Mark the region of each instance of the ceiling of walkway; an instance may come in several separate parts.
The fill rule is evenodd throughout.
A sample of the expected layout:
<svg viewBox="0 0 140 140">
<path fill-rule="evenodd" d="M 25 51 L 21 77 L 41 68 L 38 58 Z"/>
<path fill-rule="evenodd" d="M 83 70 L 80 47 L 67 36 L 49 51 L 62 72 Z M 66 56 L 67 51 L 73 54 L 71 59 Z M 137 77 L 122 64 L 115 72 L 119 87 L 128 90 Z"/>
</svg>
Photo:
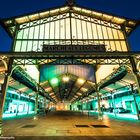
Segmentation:
<svg viewBox="0 0 140 140">
<path fill-rule="evenodd" d="M 75 70 L 75 74 L 71 72 L 71 73 L 66 69 L 65 69 L 66 71 L 63 69 L 69 67 L 66 65 L 62 65 L 62 69 L 61 65 L 58 66 L 61 68 L 61 72 L 60 74 L 60 69 L 55 71 L 52 69 L 52 65 L 46 69 L 40 70 L 41 78 L 42 76 L 39 86 L 39 92 L 40 96 L 39 97 L 42 101 L 44 96 L 49 100 L 53 102 L 66 101 L 72 102 L 75 101 L 85 99 L 91 99 L 95 97 L 96 95 L 95 90 L 96 88 L 95 83 L 95 79 L 91 78 L 94 74 L 95 73 L 91 74 L 90 72 L 90 75 L 86 74 L 85 77 L 81 74 L 83 73 L 76 74 L 76 68 Z M 119 67 L 116 69 L 106 77 L 99 82 L 100 88 L 100 93 L 104 96 L 110 93 L 118 91 L 122 91 L 129 90 L 131 85 L 134 85 L 135 88 L 136 86 L 134 77 L 132 73 L 128 73 L 127 70 L 121 67 Z M 27 96 L 34 98 L 36 94 L 38 84 L 35 79 L 31 77 L 28 72 L 24 67 L 20 67 L 18 66 L 13 72 L 10 79 L 9 84 L 9 88 L 8 90 L 14 91 L 18 93 L 22 93 Z M 45 75 L 46 77 L 45 78 L 47 79 L 44 79 L 44 73 L 41 71 L 48 71 L 51 66 L 52 72 L 48 73 L 54 72 L 53 76 Z M 4 67 L 1 63 L 1 69 L 0 67 L 1 73 L 1 77 L 0 75 L 1 82 L 5 76 L 2 72 L 4 69 Z M 80 71 L 85 68 L 83 65 L 79 65 Z M 31 72 L 32 73 L 33 72 L 33 68 Z M 69 68 L 70 69 L 72 65 Z"/>
</svg>

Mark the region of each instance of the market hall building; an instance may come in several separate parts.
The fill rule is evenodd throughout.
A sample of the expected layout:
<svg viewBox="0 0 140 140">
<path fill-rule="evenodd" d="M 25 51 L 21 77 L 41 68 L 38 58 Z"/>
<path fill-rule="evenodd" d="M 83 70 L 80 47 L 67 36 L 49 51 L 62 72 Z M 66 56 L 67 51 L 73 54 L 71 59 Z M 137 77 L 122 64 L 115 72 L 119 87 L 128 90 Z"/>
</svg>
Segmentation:
<svg viewBox="0 0 140 140">
<path fill-rule="evenodd" d="M 78 5 L 69 0 L 65 6 L 38 12 L 8 19 L 1 19 L 0 24 L 13 40 L 11 52 L 0 54 L 0 82 L 1 86 L 0 107 L 0 135 L 9 136 L 82 136 L 102 136 L 101 131 L 110 133 L 113 135 L 121 134 L 120 131 L 125 125 L 118 129 L 116 133 L 108 129 L 115 129 L 112 124 L 115 119 L 122 119 L 123 123 L 128 123 L 124 120 L 134 121 L 135 128 L 133 134 L 125 129 L 126 135 L 138 135 L 137 131 L 140 117 L 140 53 L 132 52 L 128 40 L 129 36 L 137 26 L 139 26 L 140 21 L 120 17 L 94 10 L 79 7 Z M 64 125 L 68 125 L 65 130 L 58 126 L 54 127 L 58 120 Z M 13 125 L 6 120 L 15 121 L 18 125 Z M 45 129 L 46 133 L 41 133 L 41 128 Z M 77 117 L 76 122 L 72 120 L 74 116 Z M 46 121 L 50 119 L 53 123 L 53 125 Z M 110 123 L 106 123 L 108 119 L 110 119 Z M 85 129 L 91 130 L 88 133 Z M 98 133 L 91 132 L 96 130 Z M 22 117 L 22 123 L 19 121 Z M 26 120 L 27 117 L 32 118 Z M 19 128 L 21 132 L 17 132 Z M 53 127 L 52 131 L 49 130 Z M 38 126 L 38 122 L 41 124 Z"/>
</svg>

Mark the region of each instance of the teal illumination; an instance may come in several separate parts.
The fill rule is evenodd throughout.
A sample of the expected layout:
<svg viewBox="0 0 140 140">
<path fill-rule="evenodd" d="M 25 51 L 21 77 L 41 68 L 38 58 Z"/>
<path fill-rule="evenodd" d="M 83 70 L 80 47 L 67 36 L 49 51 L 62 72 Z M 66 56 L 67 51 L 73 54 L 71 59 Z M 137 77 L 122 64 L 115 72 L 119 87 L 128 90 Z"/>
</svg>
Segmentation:
<svg viewBox="0 0 140 140">
<path fill-rule="evenodd" d="M 51 79 L 50 83 L 53 85 L 57 85 L 59 81 L 58 82 L 58 78 L 55 78 Z"/>
</svg>

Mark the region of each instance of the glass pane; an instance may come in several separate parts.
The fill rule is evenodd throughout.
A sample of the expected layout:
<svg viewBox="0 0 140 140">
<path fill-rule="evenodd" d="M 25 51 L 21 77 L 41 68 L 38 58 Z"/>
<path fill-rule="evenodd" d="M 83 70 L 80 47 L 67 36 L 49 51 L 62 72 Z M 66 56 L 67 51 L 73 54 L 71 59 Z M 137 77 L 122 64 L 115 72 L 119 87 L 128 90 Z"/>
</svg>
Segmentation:
<svg viewBox="0 0 140 140">
<path fill-rule="evenodd" d="M 123 51 L 128 51 L 126 44 L 126 42 L 125 41 L 121 41 L 121 43 Z"/>
<path fill-rule="evenodd" d="M 35 26 L 34 39 L 38 39 L 39 38 L 39 34 L 40 28 L 39 30 L 39 25 L 37 26 Z"/>
<path fill-rule="evenodd" d="M 94 34 L 93 38 L 94 36 L 94 39 L 98 39 L 98 35 L 96 27 L 96 24 L 92 24 L 93 36 Z"/>
<path fill-rule="evenodd" d="M 87 33 L 86 26 L 86 22 L 84 21 L 82 21 L 82 25 L 83 35 L 83 39 L 87 39 Z"/>
<path fill-rule="evenodd" d="M 23 30 L 19 30 L 17 34 L 17 39 L 22 39 L 23 34 Z"/>
<path fill-rule="evenodd" d="M 29 39 L 33 39 L 34 35 L 34 27 L 30 27 L 29 38 Z"/>
<path fill-rule="evenodd" d="M 108 32 L 109 39 L 113 39 L 113 37 L 112 33 L 111 28 L 107 28 Z"/>
<path fill-rule="evenodd" d="M 77 26 L 78 24 L 77 28 L 78 34 L 78 39 L 82 39 L 83 38 L 82 35 L 82 28 L 81 24 L 82 26 L 82 21 L 77 19 Z"/>
<path fill-rule="evenodd" d="M 19 52 L 21 47 L 21 41 L 16 41 L 15 50 L 17 52 Z"/>
<path fill-rule="evenodd" d="M 44 24 L 43 24 L 41 25 L 40 26 L 40 32 L 39 39 L 43 39 L 44 37 Z"/>
<path fill-rule="evenodd" d="M 102 25 L 97 25 L 97 27 L 99 39 L 103 39 L 102 31 L 101 26 Z"/>
<path fill-rule="evenodd" d="M 76 39 L 77 34 L 76 33 L 76 26 L 75 19 L 73 18 L 71 19 L 72 23 L 72 39 Z"/>
<path fill-rule="evenodd" d="M 115 39 L 119 39 L 117 31 L 118 30 L 112 29 L 113 34 L 114 38 Z"/>
<path fill-rule="evenodd" d="M 93 39 L 92 33 L 91 24 L 90 22 L 87 22 L 88 35 L 89 40 L 90 39 Z"/>
<path fill-rule="evenodd" d="M 122 31 L 118 30 L 118 35 L 120 39 L 124 39 L 124 35 Z"/>
<path fill-rule="evenodd" d="M 66 39 L 70 39 L 70 19 L 68 17 L 66 20 Z"/>
<path fill-rule="evenodd" d="M 45 39 L 48 39 L 49 37 L 49 23 L 46 23 L 45 26 Z"/>
<path fill-rule="evenodd" d="M 28 34 L 29 28 L 26 28 L 25 30 L 24 28 L 24 32 L 23 39 L 27 39 L 28 38 Z"/>
<path fill-rule="evenodd" d="M 64 39 L 65 37 L 65 30 L 64 23 L 65 25 L 64 19 L 62 20 L 61 20 L 60 24 L 61 22 L 60 27 L 60 36 L 61 34 L 60 39 Z"/>
<path fill-rule="evenodd" d="M 59 30 L 60 32 L 59 27 L 59 23 L 60 21 L 59 20 L 55 22 L 55 39 L 59 39 Z"/>
<path fill-rule="evenodd" d="M 51 22 L 50 25 L 50 39 L 54 39 L 54 22 Z"/>
<path fill-rule="evenodd" d="M 108 36 L 107 31 L 105 26 L 102 26 L 103 33 L 104 39 L 108 39 Z"/>
</svg>

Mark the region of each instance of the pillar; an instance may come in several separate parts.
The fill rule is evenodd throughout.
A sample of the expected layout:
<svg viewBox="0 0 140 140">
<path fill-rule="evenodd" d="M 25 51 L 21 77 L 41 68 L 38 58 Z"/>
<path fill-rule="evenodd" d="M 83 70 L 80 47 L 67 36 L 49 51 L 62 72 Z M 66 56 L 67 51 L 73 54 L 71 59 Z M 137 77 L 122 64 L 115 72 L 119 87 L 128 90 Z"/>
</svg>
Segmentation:
<svg viewBox="0 0 140 140">
<path fill-rule="evenodd" d="M 35 107 L 34 116 L 34 120 L 37 120 L 38 118 L 37 112 L 38 110 L 38 91 L 36 92 L 35 103 Z"/>
<path fill-rule="evenodd" d="M 112 91 L 111 96 L 112 94 L 112 101 L 113 109 L 115 109 L 116 108 L 114 95 Z M 115 117 L 117 115 L 115 111 L 114 112 Z"/>
<path fill-rule="evenodd" d="M 100 99 L 99 91 L 97 89 L 96 93 L 97 95 L 98 107 L 98 120 L 103 120 L 103 116 L 101 108 Z"/>
<path fill-rule="evenodd" d="M 17 108 L 16 113 L 16 117 L 18 115 L 19 103 L 21 95 L 21 93 L 18 94 L 20 94 L 18 98 Z"/>
<path fill-rule="evenodd" d="M 140 80 L 139 71 L 138 71 L 136 63 L 133 57 L 130 58 L 130 59 L 132 70 L 130 71 L 132 71 L 137 85 L 138 91 L 139 95 L 140 93 Z"/>
<path fill-rule="evenodd" d="M 44 113 L 46 109 L 46 97 L 44 97 Z"/>
<path fill-rule="evenodd" d="M 140 120 L 139 112 L 138 107 L 136 101 L 135 93 L 133 93 L 134 103 L 136 108 L 136 112 L 138 120 Z"/>
<path fill-rule="evenodd" d="M 27 114 L 29 114 L 30 108 L 30 97 L 29 95 L 28 101 L 28 105 Z"/>
<path fill-rule="evenodd" d="M 132 88 L 134 88 L 132 84 L 131 86 L 130 84 L 132 93 L 134 101 L 134 102 L 136 109 L 136 114 L 139 121 L 140 119 L 138 106 L 136 100 L 135 94 L 135 90 Z"/>
<path fill-rule="evenodd" d="M 6 97 L 7 87 L 8 89 L 8 84 L 11 74 L 12 67 L 13 59 L 10 59 L 9 62 L 8 69 L 7 73 L 9 74 L 5 75 L 4 82 L 1 86 L 2 90 L 1 89 L 2 93 L 0 93 L 0 136 L 2 136 L 2 120 L 3 122 L 2 118 L 4 107 Z"/>
</svg>

